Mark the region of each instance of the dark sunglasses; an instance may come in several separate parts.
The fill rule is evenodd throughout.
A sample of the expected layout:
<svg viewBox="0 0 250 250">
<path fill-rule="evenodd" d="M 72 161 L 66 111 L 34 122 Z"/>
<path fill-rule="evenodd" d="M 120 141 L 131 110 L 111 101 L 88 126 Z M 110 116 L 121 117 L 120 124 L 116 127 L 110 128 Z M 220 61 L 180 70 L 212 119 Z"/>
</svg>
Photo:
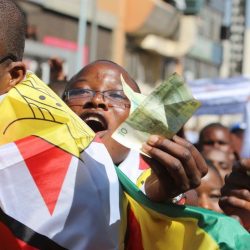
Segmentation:
<svg viewBox="0 0 250 250">
<path fill-rule="evenodd" d="M 9 59 L 13 61 L 14 62 L 18 61 L 17 60 L 17 57 L 16 56 L 12 54 L 9 54 L 1 58 L 0 59 L 0 64 L 1 64 L 7 60 Z"/>
</svg>

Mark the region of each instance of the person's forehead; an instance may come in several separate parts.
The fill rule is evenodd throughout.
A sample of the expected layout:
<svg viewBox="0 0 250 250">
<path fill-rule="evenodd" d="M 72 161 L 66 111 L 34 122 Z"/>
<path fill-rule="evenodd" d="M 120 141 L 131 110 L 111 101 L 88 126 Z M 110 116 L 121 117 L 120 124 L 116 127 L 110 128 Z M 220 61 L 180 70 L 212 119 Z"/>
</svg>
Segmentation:
<svg viewBox="0 0 250 250">
<path fill-rule="evenodd" d="M 121 84 L 120 77 L 121 71 L 120 71 L 112 66 L 103 64 L 94 64 L 87 66 L 74 80 L 72 85 L 76 85 L 80 83 L 84 84 L 85 83 L 89 85 L 91 85 L 91 87 L 102 87 L 102 85 L 107 85 L 107 84 L 115 87 L 116 85 L 120 86 Z"/>
<path fill-rule="evenodd" d="M 135 91 L 135 86 L 126 72 L 122 68 L 117 65 L 110 63 L 104 63 L 98 62 L 89 65 L 75 78 L 71 85 L 71 87 L 77 87 L 87 85 L 92 88 L 97 89 L 104 87 L 106 87 L 109 89 L 121 89 L 122 87 L 120 76 L 122 75 L 125 80 L 129 86 L 133 88 Z"/>
<path fill-rule="evenodd" d="M 220 127 L 210 127 L 212 128 L 208 128 L 205 132 L 204 134 L 207 136 L 215 137 L 224 138 L 228 138 L 230 137 L 230 133 L 226 128 Z"/>
<path fill-rule="evenodd" d="M 211 187 L 216 187 L 216 185 L 219 189 L 221 186 L 221 180 L 218 173 L 217 174 L 216 170 L 210 167 L 209 166 L 208 173 L 203 177 L 202 181 L 205 182 L 206 184 L 207 185 Z M 204 178 L 204 181 L 203 180 Z"/>
</svg>

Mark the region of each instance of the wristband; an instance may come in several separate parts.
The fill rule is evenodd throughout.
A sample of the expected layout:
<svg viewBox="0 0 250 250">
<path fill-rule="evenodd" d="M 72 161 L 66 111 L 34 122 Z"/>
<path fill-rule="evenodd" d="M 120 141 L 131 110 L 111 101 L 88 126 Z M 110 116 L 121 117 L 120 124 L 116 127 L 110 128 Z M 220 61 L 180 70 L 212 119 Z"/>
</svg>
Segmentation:
<svg viewBox="0 0 250 250">
<path fill-rule="evenodd" d="M 180 205 L 184 205 L 186 201 L 186 195 L 187 194 L 183 193 L 177 196 L 172 199 L 172 203 Z"/>
</svg>

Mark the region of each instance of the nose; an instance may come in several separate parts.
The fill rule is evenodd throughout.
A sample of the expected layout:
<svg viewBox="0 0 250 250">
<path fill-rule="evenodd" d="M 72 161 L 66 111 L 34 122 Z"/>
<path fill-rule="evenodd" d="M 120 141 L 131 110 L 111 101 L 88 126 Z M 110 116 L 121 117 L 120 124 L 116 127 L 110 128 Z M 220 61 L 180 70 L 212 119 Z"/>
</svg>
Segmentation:
<svg viewBox="0 0 250 250">
<path fill-rule="evenodd" d="M 94 96 L 83 105 L 84 108 L 100 108 L 106 111 L 107 109 L 108 111 L 108 106 L 102 93 L 100 92 L 96 92 Z"/>
</svg>

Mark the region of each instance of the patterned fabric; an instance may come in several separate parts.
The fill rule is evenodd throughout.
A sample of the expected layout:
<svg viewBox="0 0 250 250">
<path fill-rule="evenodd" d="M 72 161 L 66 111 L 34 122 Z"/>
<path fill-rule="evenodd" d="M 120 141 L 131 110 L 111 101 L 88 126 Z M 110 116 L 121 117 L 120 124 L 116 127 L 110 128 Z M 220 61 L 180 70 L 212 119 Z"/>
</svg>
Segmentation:
<svg viewBox="0 0 250 250">
<path fill-rule="evenodd" d="M 126 241 L 126 250 L 149 250 L 153 249 L 166 250 L 213 250 L 220 249 L 227 250 L 245 250 L 249 249 L 250 241 L 250 234 L 235 220 L 227 216 L 204 209 L 196 207 L 176 205 L 174 204 L 165 204 L 155 203 L 151 201 L 117 168 L 117 172 L 128 202 L 127 214 L 128 218 Z"/>
<path fill-rule="evenodd" d="M 93 143 L 78 158 L 54 146 L 40 138 L 31 136 L 0 147 L 0 179 L 1 185 L 0 194 L 1 208 L 0 225 L 2 225 L 2 231 L 9 229 L 13 234 L 20 249 L 25 249 L 26 244 L 41 249 L 58 249 L 54 247 L 62 246 L 67 249 L 100 249 L 100 245 L 105 249 L 119 249 L 120 216 L 119 203 L 119 185 L 112 161 L 103 145 L 98 143 L 98 150 Z M 103 152 L 102 156 L 106 154 L 107 158 L 98 159 L 96 154 L 93 158 L 92 151 Z M 44 248 L 43 237 L 48 241 L 46 248 Z M 4 249 L 13 249 L 10 244 Z M 34 233 L 37 238 L 34 243 Z M 101 164 L 104 159 L 106 164 Z M 1 240 L 0 246 L 4 246 Z M 9 244 L 13 243 L 11 239 Z"/>
<path fill-rule="evenodd" d="M 148 165 L 141 157 L 139 153 L 139 152 L 132 150 L 131 149 L 128 155 L 124 161 L 118 165 L 119 169 L 128 176 L 130 180 L 138 186 L 138 187 L 143 189 L 143 186 L 147 177 L 150 175 L 151 171 L 151 170 Z"/>
<path fill-rule="evenodd" d="M 94 137 L 94 132 L 74 113 L 70 109 L 50 88 L 32 73 L 27 73 L 26 79 L 11 90 L 0 103 L 1 116 L 5 118 L 0 120 L 0 145 L 6 143 L 11 142 L 32 135 L 36 135 L 74 155 L 77 156 L 87 147 Z"/>
<path fill-rule="evenodd" d="M 89 144 L 95 135 L 90 128 L 80 119 L 41 81 L 35 75 L 28 73 L 26 79 L 9 92 L 0 103 L 0 108 L 3 119 L 0 120 L 0 176 L 1 187 L 0 192 L 0 249 L 101 249 L 119 249 L 120 225 L 119 182 L 111 159 L 104 146 L 98 142 L 98 149 L 92 149 L 96 143 Z M 101 161 L 97 154 L 93 155 L 91 151 L 101 153 Z"/>
</svg>

